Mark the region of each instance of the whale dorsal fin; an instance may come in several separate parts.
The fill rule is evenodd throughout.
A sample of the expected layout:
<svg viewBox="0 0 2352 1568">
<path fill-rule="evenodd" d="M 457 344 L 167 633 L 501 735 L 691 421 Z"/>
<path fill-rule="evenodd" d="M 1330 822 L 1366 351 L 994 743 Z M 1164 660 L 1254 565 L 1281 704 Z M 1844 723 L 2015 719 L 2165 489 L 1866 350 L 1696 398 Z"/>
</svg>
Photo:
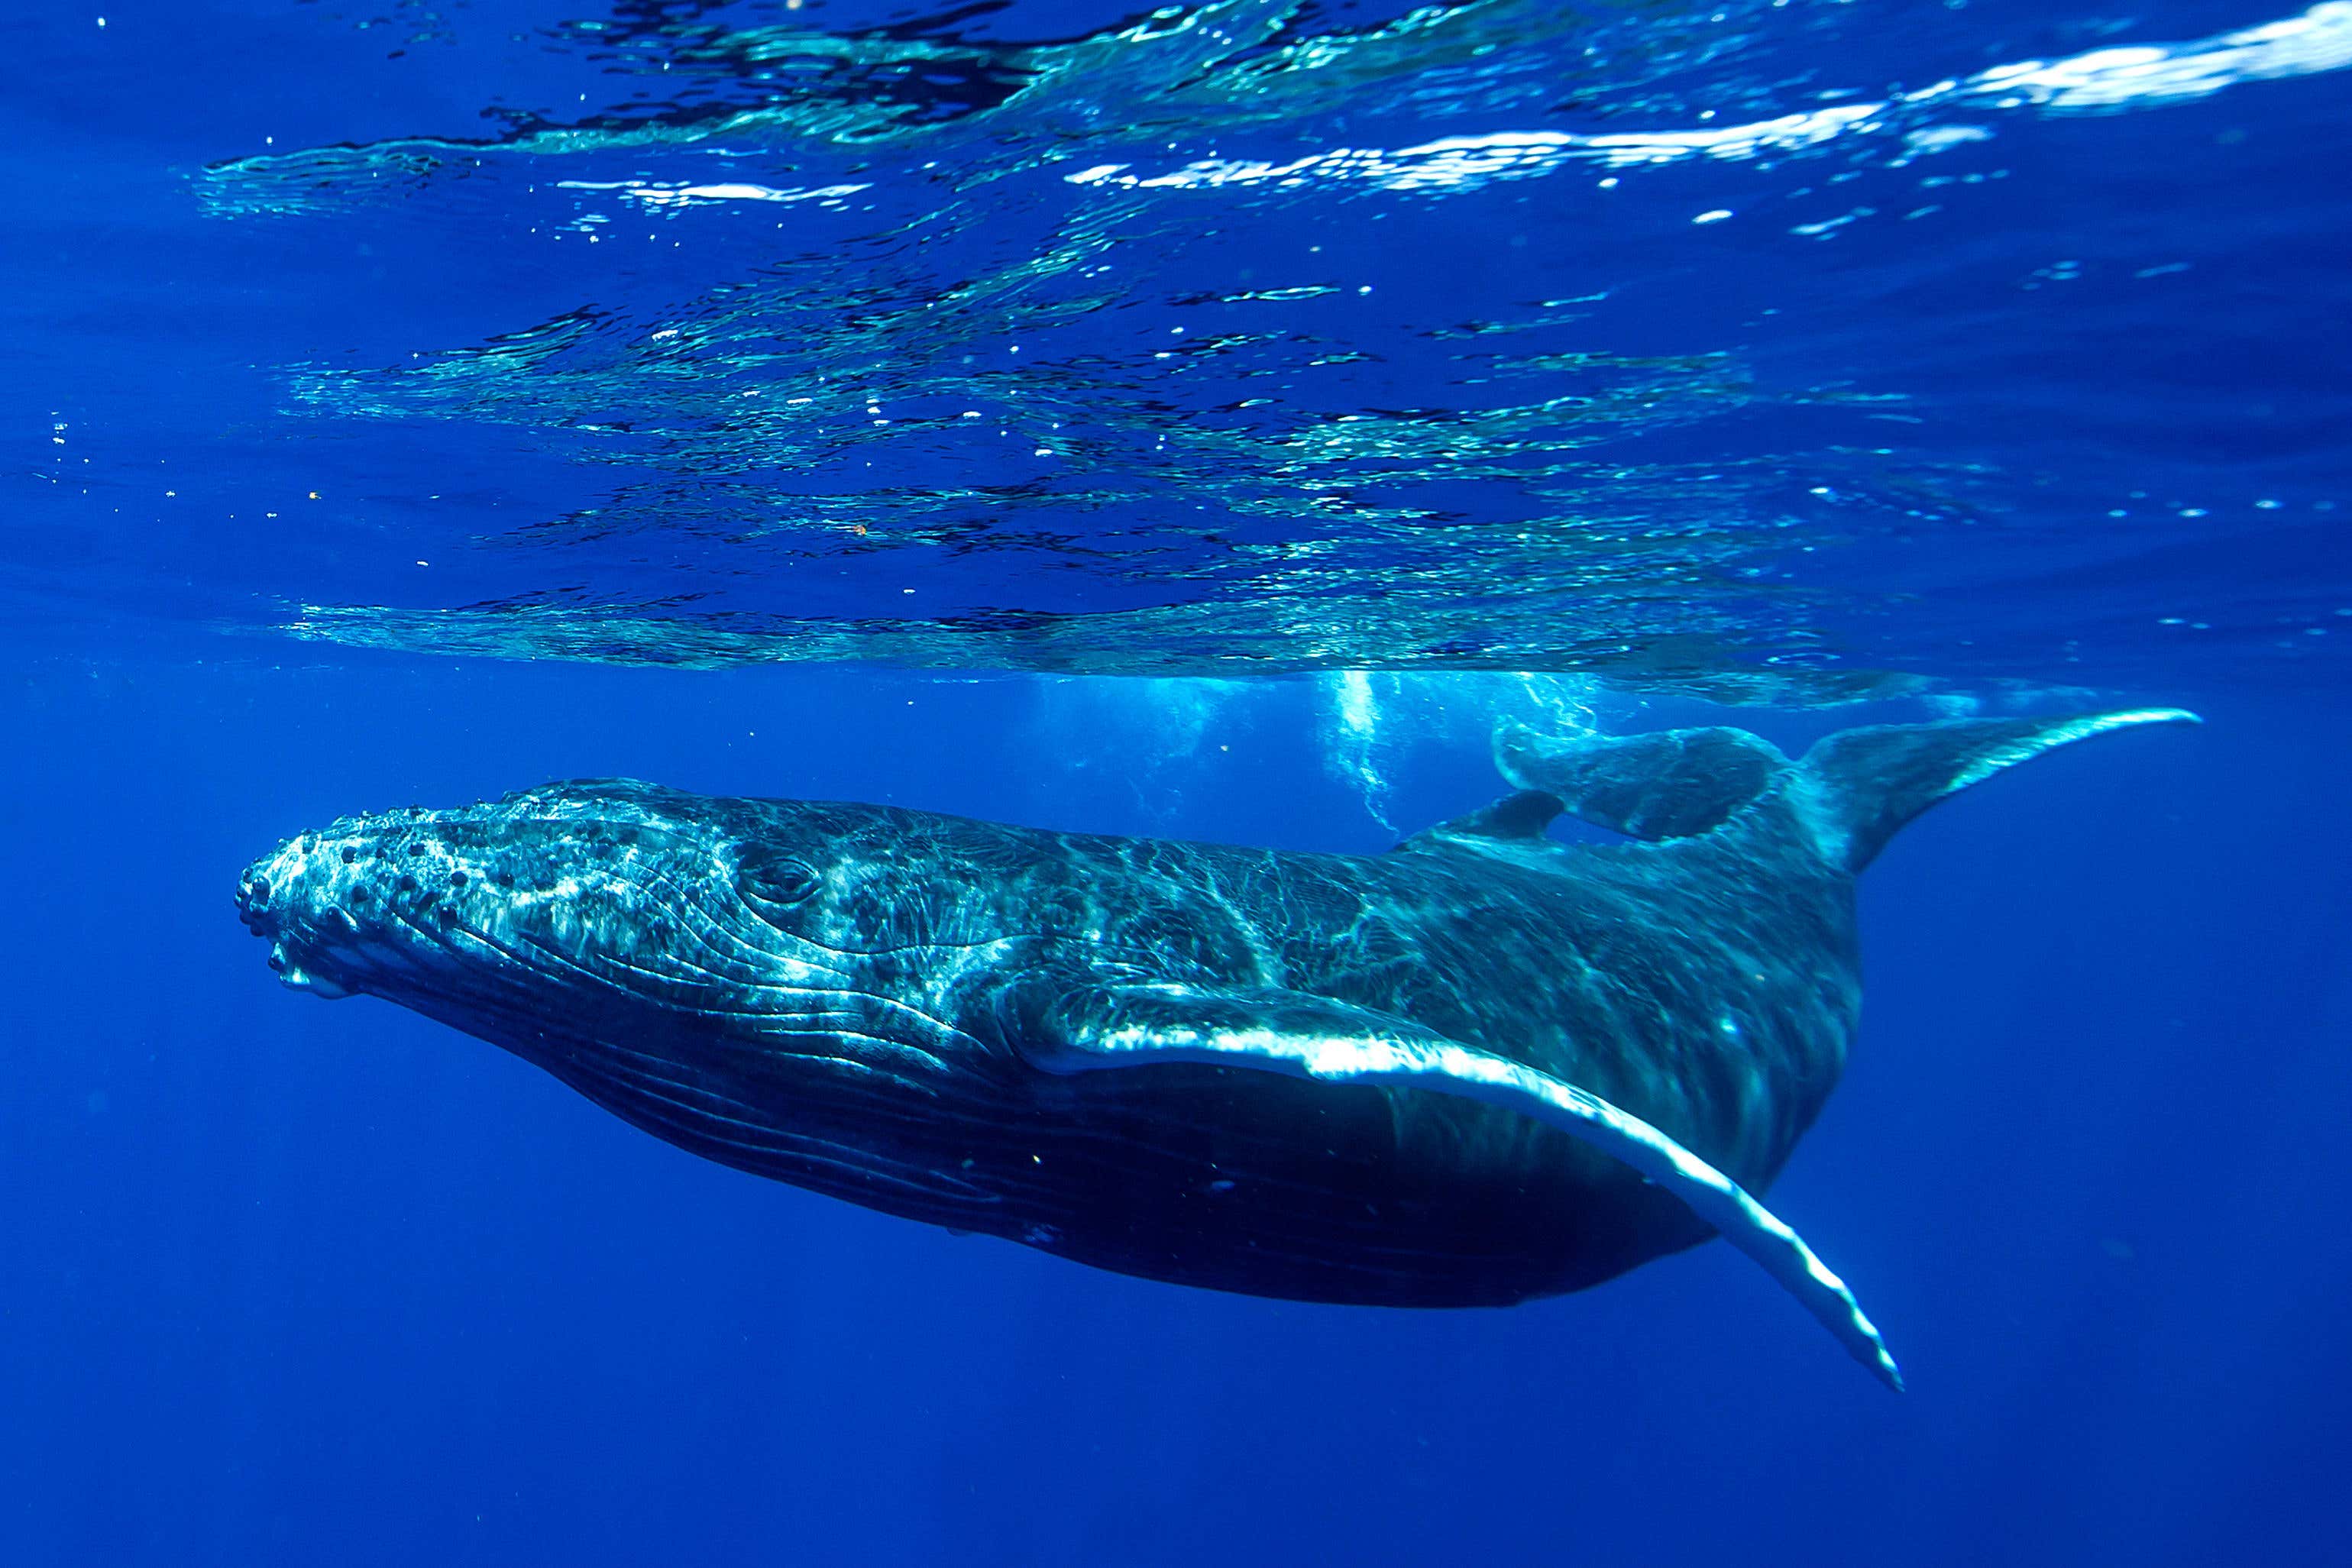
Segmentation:
<svg viewBox="0 0 2352 1568">
<path fill-rule="evenodd" d="M 1171 983 L 1109 985 L 1045 986 L 1014 1001 L 1012 1031 L 1022 1057 L 1041 1071 L 1060 1074 L 1185 1062 L 1257 1071 L 1319 1082 L 1361 1084 L 1448 1094 L 1502 1107 L 1565 1132 L 1618 1159 L 1672 1193 L 1780 1282 L 1860 1361 L 1891 1387 L 1901 1389 L 1900 1374 L 1874 1326 L 1843 1284 L 1789 1227 L 1724 1174 L 1643 1119 L 1548 1073 L 1434 1033 L 1408 1020 L 1314 995 L 1276 988 L 1217 988 Z"/>
<path fill-rule="evenodd" d="M 1652 732 L 1618 737 L 1591 734 L 1551 737 L 1518 725 L 1506 725 L 1495 737 L 1496 764 L 1506 779 L 1524 790 L 1546 791 L 1580 819 L 1642 840 L 1658 841 L 1691 836 L 1712 830 L 1769 789 L 1791 766 L 1772 745 L 1743 730 L 1723 727 Z"/>
</svg>

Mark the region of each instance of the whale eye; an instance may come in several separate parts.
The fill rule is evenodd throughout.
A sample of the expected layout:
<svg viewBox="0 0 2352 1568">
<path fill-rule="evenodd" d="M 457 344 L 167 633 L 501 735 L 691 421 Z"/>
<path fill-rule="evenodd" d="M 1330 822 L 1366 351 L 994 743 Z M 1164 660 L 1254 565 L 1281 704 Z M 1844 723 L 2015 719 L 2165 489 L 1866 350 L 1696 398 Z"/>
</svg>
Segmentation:
<svg viewBox="0 0 2352 1568">
<path fill-rule="evenodd" d="M 817 888 L 819 878 L 812 867 L 790 856 L 747 847 L 739 855 L 738 883 L 744 894 L 754 903 L 772 906 L 790 906 L 807 899 Z"/>
</svg>

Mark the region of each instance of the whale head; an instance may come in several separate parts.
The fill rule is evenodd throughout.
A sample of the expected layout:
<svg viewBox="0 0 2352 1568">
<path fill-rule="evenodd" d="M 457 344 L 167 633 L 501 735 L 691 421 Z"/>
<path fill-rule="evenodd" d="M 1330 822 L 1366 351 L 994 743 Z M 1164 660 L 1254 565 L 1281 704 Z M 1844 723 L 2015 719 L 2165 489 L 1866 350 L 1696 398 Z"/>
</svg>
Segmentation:
<svg viewBox="0 0 2352 1568">
<path fill-rule="evenodd" d="M 499 992 L 520 985 L 539 1007 L 557 993 L 621 992 L 650 1001 L 676 1000 L 722 977 L 749 984 L 761 899 L 786 902 L 814 891 L 813 878 L 751 860 L 722 826 L 675 807 L 664 790 L 619 784 L 551 787 L 449 810 L 413 809 L 345 817 L 321 831 L 295 836 L 247 868 L 238 883 L 238 911 L 248 927 L 272 942 L 271 967 L 289 986 L 332 998 L 365 991 L 413 1005 L 419 984 L 444 990 L 460 975 L 471 977 L 470 1001 L 495 1007 Z"/>
<path fill-rule="evenodd" d="M 596 781 L 547 786 L 470 807 L 365 813 L 290 839 L 243 872 L 236 897 L 245 925 L 270 944 L 270 966 L 288 986 L 329 998 L 373 994 L 515 1051 L 637 1124 L 702 1153 L 812 1186 L 811 1159 L 859 1167 L 929 1161 L 872 1134 L 872 1103 L 971 1088 L 994 1070 L 989 1048 L 955 1027 L 949 987 L 956 969 L 929 939 L 938 924 L 922 855 L 897 852 L 887 810 L 813 802 L 719 801 L 645 784 Z M 989 947 L 962 938 L 950 956 Z"/>
</svg>

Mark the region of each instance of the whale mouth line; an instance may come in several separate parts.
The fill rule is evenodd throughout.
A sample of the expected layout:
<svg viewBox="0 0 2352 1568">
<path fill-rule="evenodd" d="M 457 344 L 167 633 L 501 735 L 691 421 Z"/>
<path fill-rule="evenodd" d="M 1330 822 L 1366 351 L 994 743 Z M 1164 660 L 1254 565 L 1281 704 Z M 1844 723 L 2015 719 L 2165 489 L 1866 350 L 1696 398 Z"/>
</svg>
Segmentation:
<svg viewBox="0 0 2352 1568">
<path fill-rule="evenodd" d="M 824 1056 L 866 1071 L 878 1071 L 877 1058 L 910 1060 L 934 1074 L 948 1071 L 947 1062 L 919 1038 L 926 1027 L 942 1039 L 964 1035 L 956 1026 L 911 1003 L 853 987 L 793 987 L 690 966 L 703 985 L 798 1006 L 722 1006 L 713 996 L 664 997 L 653 983 L 677 980 L 634 961 L 615 956 L 613 974 L 588 967 L 555 947 L 521 933 L 493 934 L 468 921 L 426 922 L 413 911 L 387 904 L 373 933 L 337 905 L 340 934 L 314 922 L 310 940 L 298 946 L 283 932 L 274 936 L 270 966 L 286 986 L 327 998 L 424 990 L 479 1020 L 526 1025 L 546 998 L 526 999 L 497 985 L 467 983 L 502 968 L 526 985 L 589 993 L 616 993 L 678 1019 L 738 1018 L 772 1045 L 793 1040 L 832 1041 L 837 1051 L 797 1050 L 792 1054 Z M 919 1026 L 902 1033 L 877 1034 L 858 1010 L 860 1005 L 882 1008 Z M 388 999 L 414 1006 L 415 997 L 389 994 Z M 394 930 L 412 939 L 396 943 L 387 938 Z"/>
</svg>

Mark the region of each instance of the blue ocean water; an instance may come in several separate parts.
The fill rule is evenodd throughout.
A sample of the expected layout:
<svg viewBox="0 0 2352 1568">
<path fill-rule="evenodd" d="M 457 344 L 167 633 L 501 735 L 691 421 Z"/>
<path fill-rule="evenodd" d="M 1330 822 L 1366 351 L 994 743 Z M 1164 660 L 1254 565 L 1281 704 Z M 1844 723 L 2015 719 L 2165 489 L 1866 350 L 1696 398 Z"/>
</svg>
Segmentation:
<svg viewBox="0 0 2352 1568">
<path fill-rule="evenodd" d="M 16 197 L 0 228 L 6 778 L 5 1080 L 0 1082 L 0 1561 L 38 1563 L 2339 1563 L 2352 1544 L 2332 1490 L 2351 1369 L 2331 1321 L 2352 1269 L 2334 1197 L 2352 1180 L 2346 979 L 2352 387 L 2352 5 L 2181 1 L 2108 13 L 1995 4 L 1114 5 L 460 0 L 94 2 L 0 16 Z M 1711 1243 L 1569 1299 L 1458 1313 L 1318 1307 L 1181 1291 L 887 1218 L 700 1162 L 623 1124 L 515 1059 L 385 1004 L 288 996 L 228 906 L 236 869 L 285 835 L 358 809 L 457 803 L 557 777 L 636 776 L 714 793 L 870 800 L 1055 826 L 1368 852 L 1493 798 L 1496 721 L 1622 730 L 1729 721 L 1792 746 L 1845 724 L 2162 702 L 2201 710 L 2203 728 L 2103 740 L 1938 807 L 1864 879 L 1865 1026 L 1851 1071 L 1771 1197 L 1851 1279 L 1906 1362 L 1911 1393 L 1885 1395 L 1728 1248 Z"/>
</svg>

